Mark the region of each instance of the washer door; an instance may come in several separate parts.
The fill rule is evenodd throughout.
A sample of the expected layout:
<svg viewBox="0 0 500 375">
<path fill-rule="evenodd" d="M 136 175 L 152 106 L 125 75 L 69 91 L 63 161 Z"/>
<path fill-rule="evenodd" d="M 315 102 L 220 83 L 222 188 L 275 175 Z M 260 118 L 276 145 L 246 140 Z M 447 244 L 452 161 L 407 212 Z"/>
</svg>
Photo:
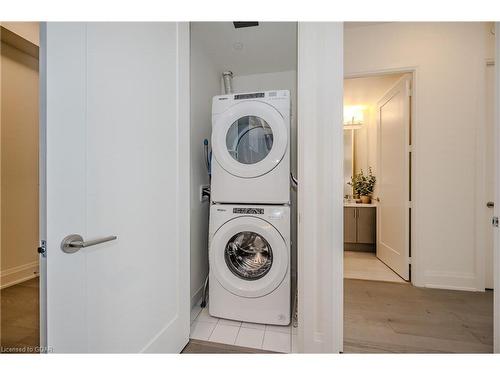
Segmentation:
<svg viewBox="0 0 500 375">
<path fill-rule="evenodd" d="M 211 271 L 223 287 L 233 294 L 244 297 L 259 297 L 269 294 L 279 286 L 285 277 L 288 267 L 288 253 L 286 243 L 276 228 L 264 220 L 255 217 L 241 216 L 226 222 L 213 236 L 210 248 L 210 263 Z"/>
<path fill-rule="evenodd" d="M 257 177 L 267 173 L 276 167 L 284 157 L 288 140 L 287 129 L 280 113 L 270 105 L 259 101 L 246 101 L 234 105 L 225 111 L 218 119 L 214 125 L 212 139 L 214 154 L 221 166 L 228 172 L 238 177 L 249 178 Z"/>
</svg>

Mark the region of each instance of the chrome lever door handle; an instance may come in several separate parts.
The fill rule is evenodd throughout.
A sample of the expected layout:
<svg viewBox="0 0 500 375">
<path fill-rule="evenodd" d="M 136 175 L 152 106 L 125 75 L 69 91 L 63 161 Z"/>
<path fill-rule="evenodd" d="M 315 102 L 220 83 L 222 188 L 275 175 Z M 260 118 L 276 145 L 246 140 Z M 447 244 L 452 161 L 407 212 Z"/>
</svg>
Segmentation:
<svg viewBox="0 0 500 375">
<path fill-rule="evenodd" d="M 71 254 L 77 252 L 79 249 L 87 247 L 92 246 L 106 242 L 116 240 L 118 236 L 109 236 L 93 240 L 88 241 L 84 241 L 82 236 L 77 234 L 72 234 L 67 236 L 62 240 L 61 245 L 61 249 L 63 252 Z"/>
</svg>

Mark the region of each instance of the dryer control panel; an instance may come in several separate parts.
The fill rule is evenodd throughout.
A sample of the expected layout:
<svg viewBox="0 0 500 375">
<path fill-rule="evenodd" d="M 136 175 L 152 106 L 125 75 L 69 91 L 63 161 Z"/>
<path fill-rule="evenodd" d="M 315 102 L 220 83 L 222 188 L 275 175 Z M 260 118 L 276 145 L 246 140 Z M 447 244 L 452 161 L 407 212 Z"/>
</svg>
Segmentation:
<svg viewBox="0 0 500 375">
<path fill-rule="evenodd" d="M 264 214 L 264 209 L 262 208 L 253 208 L 240 207 L 236 208 L 233 208 L 233 213 L 236 214 L 257 214 L 261 215 Z"/>
<path fill-rule="evenodd" d="M 238 94 L 234 95 L 234 99 L 236 100 L 247 99 L 259 98 L 263 98 L 265 97 L 265 93 L 261 92 L 262 93 L 256 93 Z"/>
</svg>

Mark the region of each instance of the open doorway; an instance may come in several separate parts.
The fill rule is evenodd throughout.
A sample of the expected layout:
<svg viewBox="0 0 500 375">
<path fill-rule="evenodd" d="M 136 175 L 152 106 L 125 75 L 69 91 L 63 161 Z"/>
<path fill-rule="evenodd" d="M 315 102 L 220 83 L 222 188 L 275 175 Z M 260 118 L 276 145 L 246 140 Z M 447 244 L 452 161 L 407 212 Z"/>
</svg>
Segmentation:
<svg viewBox="0 0 500 375">
<path fill-rule="evenodd" d="M 344 84 L 344 126 L 345 174 L 344 231 L 344 274 L 346 278 L 399 282 L 410 281 L 409 243 L 411 230 L 409 217 L 410 167 L 409 143 L 411 139 L 409 135 L 411 122 L 410 103 L 411 98 L 409 90 L 412 78 L 411 74 L 396 73 L 345 79 Z"/>
<path fill-rule="evenodd" d="M 344 133 L 351 132 L 351 136 L 345 136 L 347 155 L 352 161 L 345 170 L 344 192 L 346 196 L 344 216 L 345 262 L 344 267 L 344 352 L 493 352 L 493 293 L 486 289 L 491 277 L 491 259 L 492 250 L 491 204 L 493 165 L 487 161 L 492 155 L 493 80 L 487 69 L 492 59 L 494 37 L 489 23 L 378 23 L 374 24 L 346 23 L 344 31 L 345 112 L 350 114 L 344 121 Z M 370 167 L 376 184 L 358 190 L 358 195 L 372 195 L 371 206 L 361 205 L 352 197 L 350 175 L 363 182 L 370 181 Z M 390 80 L 370 101 L 370 81 Z"/>
<path fill-rule="evenodd" d="M 295 350 L 293 338 L 297 333 L 293 311 L 297 285 L 296 238 L 296 190 L 290 188 L 290 173 L 296 175 L 297 22 L 191 22 L 191 293 L 191 325 L 190 342 L 184 352 L 251 352 L 268 351 L 286 353 Z M 204 188 L 210 191 L 204 197 L 200 195 Z M 263 225 L 254 227 L 252 221 Z"/>
<path fill-rule="evenodd" d="M 1 273 L 0 281 L 1 307 L 1 346 L 3 353 L 37 353 L 39 345 L 39 269 L 37 249 L 39 240 L 38 165 L 39 127 L 38 118 L 38 23 L 2 23 L 0 31 L 1 37 L 1 192 Z"/>
</svg>

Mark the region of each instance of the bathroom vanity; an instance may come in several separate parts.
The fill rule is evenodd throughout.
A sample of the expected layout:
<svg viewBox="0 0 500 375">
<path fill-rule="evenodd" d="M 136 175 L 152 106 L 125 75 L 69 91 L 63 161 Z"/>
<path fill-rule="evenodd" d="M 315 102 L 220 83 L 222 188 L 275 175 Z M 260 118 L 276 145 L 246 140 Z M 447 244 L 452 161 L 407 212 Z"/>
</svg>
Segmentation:
<svg viewBox="0 0 500 375">
<path fill-rule="evenodd" d="M 376 219 L 377 216 L 376 211 L 377 207 L 376 204 L 372 204 L 344 203 L 344 250 L 353 251 L 363 251 L 376 252 L 376 224 L 377 226 Z"/>
</svg>

